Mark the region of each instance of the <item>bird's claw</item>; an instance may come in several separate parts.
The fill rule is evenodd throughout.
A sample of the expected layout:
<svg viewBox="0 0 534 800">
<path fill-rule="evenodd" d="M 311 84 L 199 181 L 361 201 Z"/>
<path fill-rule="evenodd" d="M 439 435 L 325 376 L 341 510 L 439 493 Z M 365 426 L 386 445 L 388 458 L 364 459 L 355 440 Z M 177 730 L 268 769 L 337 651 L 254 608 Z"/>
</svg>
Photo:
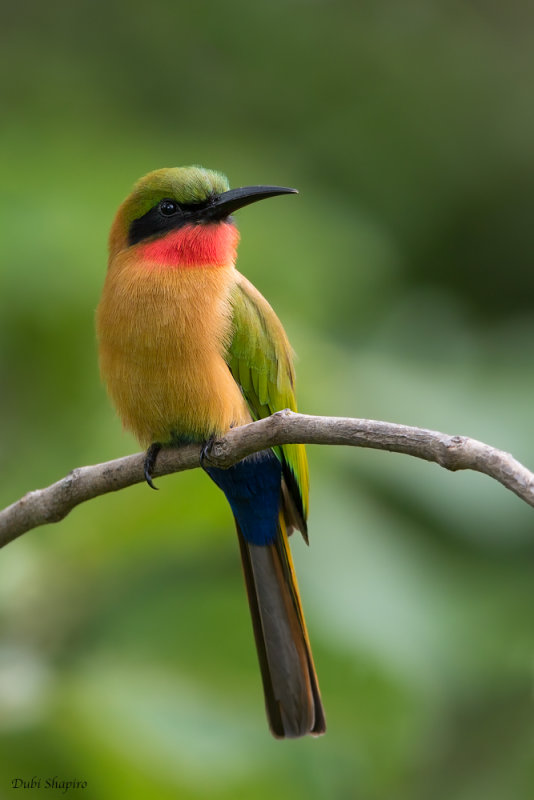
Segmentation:
<svg viewBox="0 0 534 800">
<path fill-rule="evenodd" d="M 214 435 L 207 440 L 203 444 L 200 453 L 200 465 L 202 469 L 206 470 L 204 462 L 209 456 L 209 452 L 216 438 Z"/>
<path fill-rule="evenodd" d="M 155 486 L 152 479 L 152 474 L 156 463 L 157 457 L 162 446 L 161 444 L 156 442 L 149 447 L 146 453 L 144 464 L 144 476 L 147 483 L 154 491 L 159 489 Z"/>
</svg>

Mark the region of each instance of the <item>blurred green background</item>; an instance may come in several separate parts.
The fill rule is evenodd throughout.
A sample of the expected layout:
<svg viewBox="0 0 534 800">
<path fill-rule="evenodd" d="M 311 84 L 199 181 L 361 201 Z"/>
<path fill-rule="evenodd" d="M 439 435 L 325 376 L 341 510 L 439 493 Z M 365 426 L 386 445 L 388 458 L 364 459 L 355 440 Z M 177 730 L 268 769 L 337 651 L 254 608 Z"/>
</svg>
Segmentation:
<svg viewBox="0 0 534 800">
<path fill-rule="evenodd" d="M 349 3 L 308 0 L 219 2 L 28 2 L 2 5 L 1 82 L 0 458 L 2 506 L 74 468 L 138 450 L 121 428 L 99 381 L 93 319 L 106 267 L 106 237 L 116 208 L 139 176 L 156 167 L 200 163 L 227 173 L 233 186 L 265 182 L 299 187 L 299 197 L 278 199 L 240 211 L 240 268 L 274 304 L 298 353 L 299 405 L 304 412 L 379 418 L 479 437 L 534 467 L 532 344 L 534 340 L 534 216 L 533 9 L 520 2 L 419 0 Z M 312 448 L 311 548 L 294 539 L 293 547 L 329 724 L 323 739 L 276 743 L 268 732 L 231 515 L 220 493 L 200 471 L 159 479 L 160 493 L 140 486 L 81 505 L 64 522 L 28 533 L 0 553 L 0 797 L 8 796 L 15 776 L 87 780 L 90 800 L 192 798 L 360 798 L 364 800 L 526 800 L 534 796 L 534 511 L 480 474 L 452 473 L 404 456 L 354 449 Z"/>
</svg>

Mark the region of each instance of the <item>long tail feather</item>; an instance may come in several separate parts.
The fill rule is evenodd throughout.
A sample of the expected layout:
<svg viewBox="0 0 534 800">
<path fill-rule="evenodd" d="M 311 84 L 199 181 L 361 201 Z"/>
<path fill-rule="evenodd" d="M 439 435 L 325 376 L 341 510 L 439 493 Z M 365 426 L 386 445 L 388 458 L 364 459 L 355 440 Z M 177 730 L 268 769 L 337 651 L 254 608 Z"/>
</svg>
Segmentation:
<svg viewBox="0 0 534 800">
<path fill-rule="evenodd" d="M 245 540 L 236 520 L 236 525 L 257 650 L 262 676 L 268 720 L 273 735 L 278 738 L 295 738 L 309 734 L 319 735 L 325 732 L 326 727 L 324 713 L 303 614 L 283 517 L 280 515 L 278 535 L 275 541 L 268 545 L 256 545 Z"/>
</svg>

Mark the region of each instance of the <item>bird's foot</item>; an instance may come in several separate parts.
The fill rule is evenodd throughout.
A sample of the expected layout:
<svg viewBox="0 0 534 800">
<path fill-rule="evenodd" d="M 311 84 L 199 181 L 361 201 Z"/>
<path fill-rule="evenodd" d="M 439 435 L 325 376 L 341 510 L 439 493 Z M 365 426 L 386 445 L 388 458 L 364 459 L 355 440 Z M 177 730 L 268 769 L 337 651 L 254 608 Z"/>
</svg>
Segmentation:
<svg viewBox="0 0 534 800">
<path fill-rule="evenodd" d="M 210 438 L 203 443 L 200 453 L 200 465 L 203 470 L 208 471 L 204 463 L 207 458 L 209 458 L 209 453 L 214 442 L 215 442 L 216 438 L 215 436 L 211 436 Z"/>
<path fill-rule="evenodd" d="M 151 444 L 146 453 L 144 464 L 144 476 L 146 481 L 151 488 L 158 491 L 158 487 L 155 486 L 152 480 L 152 475 L 156 462 L 158 454 L 162 447 L 160 443 L 156 442 L 156 443 Z"/>
</svg>

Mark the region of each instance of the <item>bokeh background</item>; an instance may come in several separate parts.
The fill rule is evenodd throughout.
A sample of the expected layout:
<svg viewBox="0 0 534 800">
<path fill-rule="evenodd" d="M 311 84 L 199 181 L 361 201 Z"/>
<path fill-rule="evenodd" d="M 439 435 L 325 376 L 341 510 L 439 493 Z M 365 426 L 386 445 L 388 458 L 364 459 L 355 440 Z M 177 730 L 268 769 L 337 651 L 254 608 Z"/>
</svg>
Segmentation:
<svg viewBox="0 0 534 800">
<path fill-rule="evenodd" d="M 300 407 L 305 412 L 378 418 L 474 436 L 502 448 L 534 467 L 532 346 L 534 341 L 534 144 L 533 83 L 534 11 L 523 3 L 370 0 L 360 3 L 307 0 L 215 3 L 26 0 L 2 5 L 1 47 L 0 504 L 62 477 L 74 466 L 106 460 L 138 450 L 134 440 L 124 434 L 99 382 L 93 320 L 106 265 L 106 238 L 115 209 L 138 177 L 156 167 L 198 163 L 227 172 L 233 186 L 262 183 L 297 186 L 301 193 L 240 211 L 240 267 L 277 308 L 297 352 Z M 311 449 L 312 495 L 309 549 L 296 539 L 293 545 L 330 731 L 322 739 L 280 743 L 269 738 L 231 515 L 219 492 L 199 470 L 159 480 L 159 493 L 140 486 L 84 504 L 60 524 L 32 531 L 1 552 L 0 563 L 0 797 L 9 796 L 13 777 L 88 781 L 88 789 L 75 795 L 92 799 L 360 798 L 364 800 L 525 800 L 534 796 L 534 511 L 485 476 L 444 470 L 400 455 L 327 447 Z"/>
</svg>

